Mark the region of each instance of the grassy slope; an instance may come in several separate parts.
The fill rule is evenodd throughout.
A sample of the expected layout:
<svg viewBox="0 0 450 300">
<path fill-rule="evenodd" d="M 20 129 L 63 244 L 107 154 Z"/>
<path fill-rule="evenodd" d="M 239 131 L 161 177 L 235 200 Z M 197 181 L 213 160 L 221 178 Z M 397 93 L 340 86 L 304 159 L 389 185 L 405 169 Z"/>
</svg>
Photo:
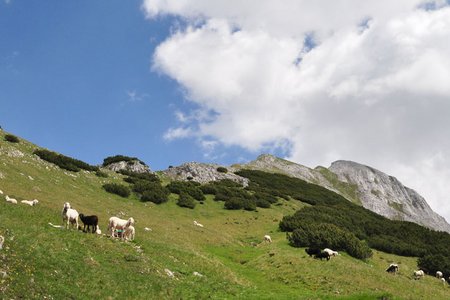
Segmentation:
<svg viewBox="0 0 450 300">
<path fill-rule="evenodd" d="M 12 144 L 3 141 L 4 132 L 0 132 L 0 190 L 19 199 L 39 199 L 39 206 L 12 205 L 0 198 L 0 234 L 6 237 L 4 249 L 0 251 L 0 271 L 7 271 L 7 277 L 0 280 L 0 298 L 33 298 L 76 299 L 109 298 L 185 298 L 298 299 L 333 299 L 337 297 L 345 299 L 373 299 L 385 294 L 401 299 L 450 299 L 450 289 L 431 276 L 419 281 L 412 280 L 411 275 L 416 266 L 416 258 L 406 258 L 378 252 L 367 262 L 356 260 L 344 254 L 328 262 L 314 260 L 308 257 L 303 250 L 289 247 L 283 233 L 277 231 L 278 223 L 283 215 L 292 213 L 302 205 L 297 201 L 285 201 L 271 209 L 259 209 L 259 212 L 229 211 L 222 209 L 223 204 L 209 198 L 193 210 L 179 208 L 175 203 L 175 196 L 167 203 L 159 206 L 140 202 L 135 198 L 125 199 L 104 192 L 100 186 L 105 182 L 122 182 L 120 176 L 113 173 L 106 179 L 97 177 L 92 173 L 68 173 L 40 160 L 31 154 L 35 146 L 29 143 Z M 80 212 L 99 215 L 101 229 L 105 232 L 108 216 L 118 215 L 124 218 L 132 216 L 136 219 L 136 240 L 131 243 L 123 243 L 106 237 L 52 228 L 47 223 L 61 224 L 60 211 L 65 200 Z M 400 275 L 390 276 L 384 270 L 390 262 L 400 263 Z M 260 243 L 263 235 L 269 233 L 274 241 L 271 245 Z M 10 157 L 12 149 L 19 149 L 26 156 Z M 169 269 L 175 273 L 175 279 L 169 278 L 163 269 Z M 205 228 L 194 227 L 193 220 L 201 222 Z M 201 273 L 204 277 L 193 276 L 194 271 Z M 144 227 L 150 227 L 153 231 L 145 231 Z M 252 242 L 261 244 L 251 247 Z"/>
</svg>

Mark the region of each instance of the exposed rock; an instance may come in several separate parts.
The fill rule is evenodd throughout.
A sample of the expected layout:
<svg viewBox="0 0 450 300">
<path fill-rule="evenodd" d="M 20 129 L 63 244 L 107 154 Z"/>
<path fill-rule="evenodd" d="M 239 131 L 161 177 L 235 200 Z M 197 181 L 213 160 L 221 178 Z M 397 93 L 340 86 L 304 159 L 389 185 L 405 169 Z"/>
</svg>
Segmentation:
<svg viewBox="0 0 450 300">
<path fill-rule="evenodd" d="M 256 160 L 246 164 L 240 165 L 233 165 L 231 170 L 250 169 L 259 170 L 267 172 L 278 173 L 301 179 L 311 183 L 319 185 L 340 194 L 352 202 L 360 204 L 364 207 L 376 213 L 384 216 L 390 219 L 398 220 L 411 221 L 435 230 L 450 232 L 450 226 L 443 217 L 440 216 L 431 209 L 423 197 L 413 190 L 404 186 L 395 178 L 372 168 L 356 163 L 348 161 L 339 161 L 332 163 L 329 169 L 322 167 L 317 167 L 313 169 L 270 155 L 265 154 L 259 156 Z"/>
<path fill-rule="evenodd" d="M 163 171 L 163 174 L 173 180 L 178 180 L 183 181 L 190 180 L 195 181 L 200 183 L 204 183 L 226 179 L 230 179 L 243 185 L 244 186 L 248 186 L 248 179 L 237 175 L 230 172 L 220 172 L 216 170 L 222 166 L 215 164 L 198 163 L 196 162 L 189 162 L 176 167 L 172 167 L 168 169 Z"/>
<path fill-rule="evenodd" d="M 413 190 L 404 186 L 395 178 L 373 168 L 349 161 L 336 161 L 330 166 L 329 170 L 336 174 L 340 180 L 349 183 L 356 184 L 358 188 L 358 195 L 363 206 L 372 211 L 391 219 L 409 221 L 417 223 L 436 230 L 450 232 L 450 226 L 445 219 L 433 211 L 422 196 Z"/>
<path fill-rule="evenodd" d="M 130 161 L 123 161 L 112 163 L 108 165 L 104 166 L 104 167 L 108 169 L 116 172 L 119 171 L 124 170 L 137 173 L 150 173 L 152 172 L 148 166 L 137 160 L 132 160 Z"/>
</svg>

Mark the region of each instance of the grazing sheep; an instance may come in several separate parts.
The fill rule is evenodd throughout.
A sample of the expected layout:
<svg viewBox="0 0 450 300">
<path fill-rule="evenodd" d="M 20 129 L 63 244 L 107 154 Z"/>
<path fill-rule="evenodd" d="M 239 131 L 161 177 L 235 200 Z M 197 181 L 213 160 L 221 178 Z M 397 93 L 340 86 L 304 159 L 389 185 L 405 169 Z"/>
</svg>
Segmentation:
<svg viewBox="0 0 450 300">
<path fill-rule="evenodd" d="M 0 190 L 0 194 L 4 195 L 2 194 L 4 194 L 2 190 Z"/>
<path fill-rule="evenodd" d="M 133 241 L 135 237 L 135 230 L 134 226 L 131 225 L 124 229 L 124 231 L 123 235 L 125 240 Z"/>
<path fill-rule="evenodd" d="M 264 235 L 264 241 L 267 242 L 272 243 L 272 239 L 271 239 L 270 235 Z"/>
<path fill-rule="evenodd" d="M 441 279 L 443 277 L 443 273 L 441 271 L 437 271 L 436 273 L 436 277 L 439 279 Z"/>
<path fill-rule="evenodd" d="M 0 235 L 0 251 L 3 247 L 3 245 L 5 238 L 4 237 Z"/>
<path fill-rule="evenodd" d="M 98 218 L 96 215 L 88 216 L 83 215 L 85 214 L 80 213 L 79 216 L 81 220 L 83 223 L 83 231 L 86 232 L 86 225 L 87 227 L 87 228 L 88 233 L 90 228 L 92 225 L 91 231 L 92 233 L 96 232 L 98 223 Z"/>
<path fill-rule="evenodd" d="M 322 251 L 326 252 L 331 256 L 336 256 L 340 254 L 336 251 L 332 250 L 328 248 L 326 248 Z"/>
<path fill-rule="evenodd" d="M 97 224 L 96 234 L 101 235 L 102 233 L 102 232 Z"/>
<path fill-rule="evenodd" d="M 440 279 L 443 284 L 444 284 L 445 286 L 446 282 L 445 278 L 442 278 Z"/>
<path fill-rule="evenodd" d="M 390 265 L 386 270 L 386 272 L 396 274 L 398 272 L 399 268 L 397 264 L 390 264 Z"/>
<path fill-rule="evenodd" d="M 198 223 L 195 219 L 193 223 L 194 223 L 194 225 L 201 227 L 205 227 L 203 225 L 199 223 Z"/>
<path fill-rule="evenodd" d="M 108 230 L 110 233 L 111 237 L 115 237 L 115 234 L 116 230 L 121 230 L 122 232 L 122 236 L 121 236 L 123 239 L 123 231 L 130 226 L 133 226 L 135 222 L 133 218 L 131 216 L 128 220 L 124 220 L 114 216 L 110 218 L 108 224 Z"/>
<path fill-rule="evenodd" d="M 425 274 L 423 270 L 416 270 L 418 271 L 414 271 L 413 276 L 414 274 L 414 279 L 419 279 L 423 277 L 424 277 Z"/>
<path fill-rule="evenodd" d="M 36 203 L 40 202 L 36 199 L 32 200 L 23 200 L 20 202 L 26 204 L 30 206 L 34 206 L 38 204 Z"/>
<path fill-rule="evenodd" d="M 314 255 L 320 254 L 321 250 L 318 248 L 306 248 L 305 251 L 310 257 Z"/>
<path fill-rule="evenodd" d="M 330 254 L 329 256 L 328 252 L 322 251 L 321 252 L 315 255 L 314 258 L 316 259 L 320 259 L 321 261 L 324 257 L 327 261 L 330 260 Z"/>
<path fill-rule="evenodd" d="M 14 203 L 12 204 L 17 204 L 17 200 L 13 198 L 10 198 L 7 194 L 6 197 L 5 196 L 7 202 Z"/>
<path fill-rule="evenodd" d="M 69 202 L 65 202 L 64 205 L 62 212 L 63 224 L 65 223 L 67 229 L 69 228 L 69 224 L 73 224 L 72 225 L 76 224 L 76 226 L 77 230 L 80 226 L 79 227 L 78 216 L 79 216 L 78 212 L 74 209 L 72 209 Z"/>
</svg>

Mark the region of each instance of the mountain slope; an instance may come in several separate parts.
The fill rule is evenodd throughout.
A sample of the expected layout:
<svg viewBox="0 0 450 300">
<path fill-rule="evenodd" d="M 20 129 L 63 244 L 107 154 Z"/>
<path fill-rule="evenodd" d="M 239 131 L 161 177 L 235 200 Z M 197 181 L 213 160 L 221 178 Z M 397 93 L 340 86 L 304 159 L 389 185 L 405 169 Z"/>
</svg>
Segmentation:
<svg viewBox="0 0 450 300">
<path fill-rule="evenodd" d="M 123 183 L 123 176 L 107 170 L 108 178 L 97 177 L 94 172 L 81 171 L 77 173 L 65 171 L 33 155 L 33 150 L 39 147 L 23 140 L 18 144 L 4 142 L 4 132 L 0 131 L 0 188 L 4 193 L 0 198 L 0 235 L 5 236 L 5 243 L 0 253 L 0 299 L 119 299 L 337 299 L 379 299 L 386 295 L 390 299 L 450 299 L 450 290 L 430 275 L 419 281 L 413 281 L 411 275 L 416 266 L 416 258 L 398 256 L 375 251 L 374 256 L 366 261 L 355 260 L 345 253 L 327 262 L 310 258 L 304 250 L 288 246 L 285 233 L 278 231 L 278 224 L 282 217 L 305 206 L 302 202 L 282 200 L 270 209 L 260 209 L 256 212 L 223 210 L 223 203 L 215 201 L 210 196 L 193 210 L 178 207 L 176 203 L 177 195 L 171 195 L 168 203 L 157 205 L 141 202 L 134 196 L 125 199 L 105 192 L 101 187 L 105 182 Z M 67 201 L 80 212 L 99 215 L 101 229 L 105 231 L 108 217 L 115 215 L 125 218 L 132 216 L 136 219 L 136 240 L 129 243 L 121 242 L 108 237 L 82 233 L 78 231 L 53 228 L 47 223 L 60 224 L 62 204 Z M 4 201 L 5 194 L 20 199 L 39 199 L 39 205 L 32 207 L 20 204 L 14 205 Z M 385 269 L 393 261 L 401 266 L 397 277 L 386 274 Z M 271 234 L 273 243 L 262 243 L 263 234 Z M 205 228 L 194 227 L 193 219 L 201 222 Z M 172 271 L 175 277 L 170 277 L 168 271 Z M 204 276 L 194 275 L 195 271 Z"/>
<path fill-rule="evenodd" d="M 347 183 L 354 184 L 358 187 L 358 195 L 363 206 L 368 209 L 391 219 L 401 220 L 415 222 L 419 224 L 436 230 L 450 232 L 450 225 L 440 216 L 432 210 L 423 197 L 413 190 L 403 185 L 395 177 L 389 176 L 375 169 L 350 161 L 336 161 L 330 166 L 329 170 L 338 175 L 339 180 Z"/>
<path fill-rule="evenodd" d="M 413 190 L 404 186 L 396 179 L 372 168 L 356 163 L 348 161 L 338 161 L 331 164 L 330 168 L 318 167 L 313 169 L 282 159 L 267 154 L 261 155 L 255 160 L 246 164 L 238 165 L 233 165 L 233 170 L 246 169 L 260 170 L 270 172 L 279 173 L 304 180 L 322 186 L 343 196 L 349 200 L 379 214 L 391 219 L 398 220 L 411 221 L 435 230 L 450 232 L 450 225 L 440 216 L 432 210 L 423 197 Z"/>
</svg>

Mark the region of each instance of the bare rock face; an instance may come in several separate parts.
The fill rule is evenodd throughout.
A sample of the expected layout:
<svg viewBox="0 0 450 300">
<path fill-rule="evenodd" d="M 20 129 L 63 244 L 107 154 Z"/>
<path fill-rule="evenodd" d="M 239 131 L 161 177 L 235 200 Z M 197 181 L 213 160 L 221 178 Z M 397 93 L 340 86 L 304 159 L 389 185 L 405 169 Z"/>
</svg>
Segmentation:
<svg viewBox="0 0 450 300">
<path fill-rule="evenodd" d="M 210 164 L 193 162 L 189 162 L 176 167 L 172 167 L 168 169 L 163 171 L 163 174 L 173 180 L 178 180 L 183 181 L 190 180 L 198 182 L 203 184 L 204 183 L 226 179 L 232 180 L 244 186 L 248 186 L 248 179 L 237 175 L 232 173 L 233 172 L 218 171 L 218 168 L 223 168 L 221 170 L 225 170 L 227 169 L 216 164 Z"/>
<path fill-rule="evenodd" d="M 116 172 L 119 171 L 124 170 L 137 173 L 152 173 L 152 172 L 148 166 L 137 160 L 133 160 L 129 161 L 122 161 L 109 164 L 103 167 Z"/>
<path fill-rule="evenodd" d="M 336 174 L 341 181 L 357 185 L 358 191 L 358 195 L 364 207 L 374 212 L 391 219 L 415 222 L 426 227 L 436 230 L 450 232 L 450 226 L 445 219 L 433 211 L 429 206 L 423 197 L 413 190 L 404 186 L 395 178 L 377 170 L 354 162 L 346 161 L 336 161 L 330 166 L 329 170 Z"/>
</svg>

